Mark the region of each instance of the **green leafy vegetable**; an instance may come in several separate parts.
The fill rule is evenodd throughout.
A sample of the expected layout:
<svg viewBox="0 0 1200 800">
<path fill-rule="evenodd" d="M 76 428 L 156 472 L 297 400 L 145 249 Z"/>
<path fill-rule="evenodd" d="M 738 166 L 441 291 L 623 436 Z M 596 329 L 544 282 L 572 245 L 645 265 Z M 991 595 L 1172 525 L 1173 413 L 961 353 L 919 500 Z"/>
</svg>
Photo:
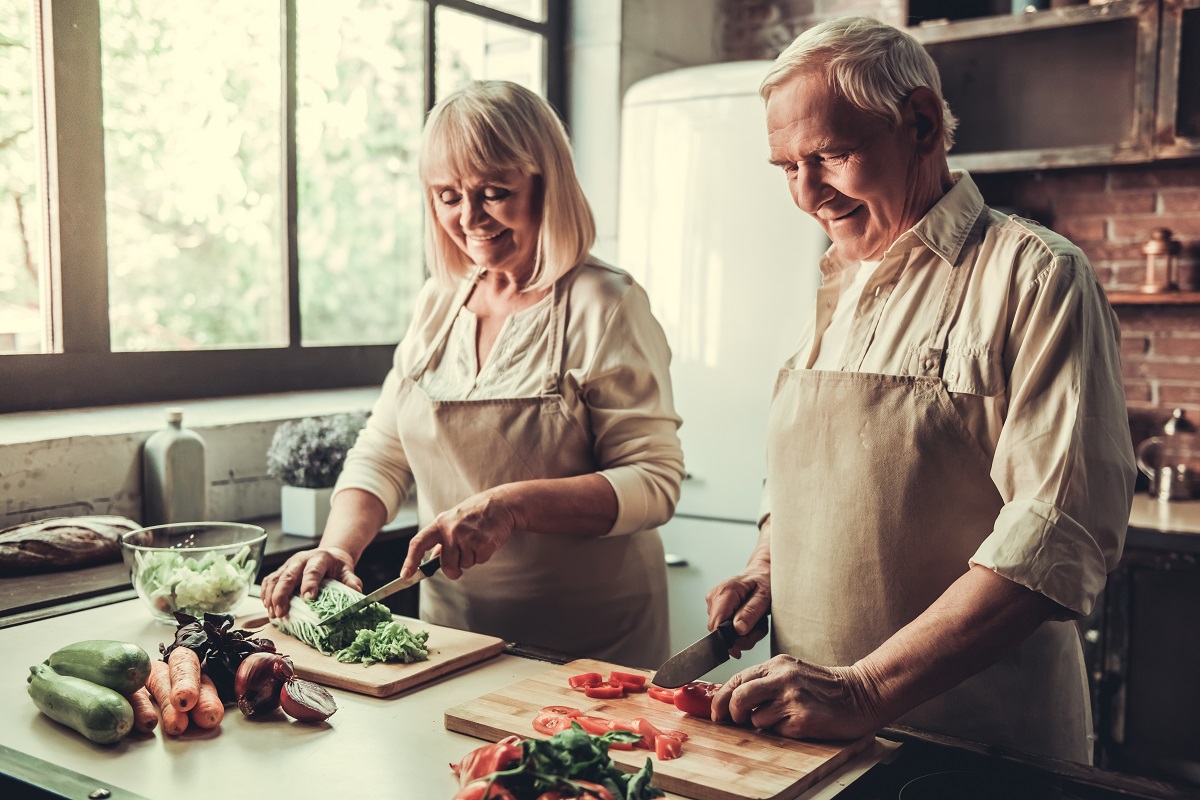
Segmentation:
<svg viewBox="0 0 1200 800">
<path fill-rule="evenodd" d="M 642 739 L 639 734 L 618 730 L 595 736 L 587 733 L 573 720 L 570 729 L 561 731 L 548 739 L 528 738 L 521 741 L 524 757 L 515 767 L 494 772 L 482 778 L 500 784 L 518 797 L 535 797 L 542 793 L 557 790 L 577 796 L 584 788 L 579 782 L 590 782 L 604 787 L 618 800 L 650 800 L 664 796 L 662 791 L 650 785 L 653 772 L 650 757 L 638 772 L 627 775 L 615 765 L 608 753 L 609 745 L 614 742 L 632 743 Z"/>
<path fill-rule="evenodd" d="M 335 580 L 327 580 L 316 597 L 311 601 L 292 596 L 288 616 L 270 621 L 281 631 L 295 637 L 326 654 L 334 655 L 342 662 L 363 661 L 368 664 L 378 661 L 397 661 L 406 663 L 428 658 L 428 651 L 425 645 L 429 633 L 415 634 L 393 620 L 391 612 L 384 604 L 373 603 L 328 625 L 320 626 L 319 621 L 351 605 L 362 598 L 362 594 Z"/>
<path fill-rule="evenodd" d="M 139 551 L 134 554 L 137 565 L 135 577 L 139 590 L 151 603 L 169 613 L 181 612 L 197 618 L 206 613 L 222 613 L 230 610 L 247 595 L 249 586 L 257 572 L 258 563 L 249 557 L 250 547 L 242 547 L 231 559 L 220 553 L 207 553 L 201 558 L 187 558 L 177 550 Z"/>
<path fill-rule="evenodd" d="M 237 698 L 234 689 L 234 681 L 241 662 L 249 655 L 256 652 L 275 652 L 275 645 L 270 639 L 253 637 L 255 631 L 234 629 L 234 617 L 230 615 L 206 613 L 202 621 L 181 612 L 176 612 L 177 627 L 174 641 L 170 646 L 159 645 L 163 660 L 167 661 L 175 648 L 185 647 L 193 650 L 201 663 L 203 672 L 212 679 L 221 699 L 227 703 L 236 702 Z"/>
<path fill-rule="evenodd" d="M 428 650 L 426 645 L 429 635 L 428 631 L 414 632 L 405 626 L 392 620 L 387 622 L 382 622 L 373 630 L 359 630 L 354 641 L 350 645 L 338 652 L 337 659 L 342 662 L 362 662 L 368 665 L 378 662 L 391 662 L 410 663 L 428 659 Z"/>
</svg>

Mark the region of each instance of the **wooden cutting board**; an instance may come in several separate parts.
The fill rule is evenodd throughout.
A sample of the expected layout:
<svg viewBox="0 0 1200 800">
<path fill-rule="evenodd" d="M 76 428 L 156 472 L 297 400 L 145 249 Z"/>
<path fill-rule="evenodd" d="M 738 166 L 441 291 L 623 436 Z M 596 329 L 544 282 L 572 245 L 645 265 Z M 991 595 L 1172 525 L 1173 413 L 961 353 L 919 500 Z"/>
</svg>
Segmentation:
<svg viewBox="0 0 1200 800">
<path fill-rule="evenodd" d="M 498 638 L 426 623 L 416 619 L 394 615 L 394 619 L 415 632 L 428 631 L 429 660 L 409 664 L 377 663 L 367 666 L 361 663 L 343 663 L 270 625 L 264 613 L 241 616 L 235 623 L 238 628 L 249 629 L 263 628 L 259 635 L 274 641 L 278 652 L 289 655 L 298 676 L 322 685 L 348 690 L 376 697 L 389 697 L 449 673 L 490 658 L 503 651 L 506 642 Z"/>
<path fill-rule="evenodd" d="M 585 672 L 600 672 L 606 676 L 614 669 L 646 675 L 648 680 L 653 674 L 587 659 L 572 662 L 445 711 L 445 728 L 493 742 L 510 735 L 547 738 L 533 730 L 531 722 L 543 706 L 570 705 L 589 715 L 628 721 L 642 716 L 657 728 L 678 730 L 689 734 L 680 758 L 661 762 L 651 755 L 654 773 L 652 784 L 668 792 L 699 800 L 786 800 L 796 797 L 872 742 L 873 735 L 854 742 L 825 742 L 799 741 L 739 727 L 716 724 L 706 719 L 688 716 L 642 692 L 614 700 L 595 700 L 569 688 L 568 677 Z M 620 767 L 631 772 L 641 768 L 648 754 L 647 750 L 609 751 Z"/>
</svg>

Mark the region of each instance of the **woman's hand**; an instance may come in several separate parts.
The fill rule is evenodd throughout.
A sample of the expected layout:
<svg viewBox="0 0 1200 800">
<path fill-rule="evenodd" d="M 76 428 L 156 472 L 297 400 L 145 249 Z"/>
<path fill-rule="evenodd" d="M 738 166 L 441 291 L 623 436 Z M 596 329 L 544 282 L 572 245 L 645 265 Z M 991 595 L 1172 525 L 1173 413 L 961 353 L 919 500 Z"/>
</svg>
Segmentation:
<svg viewBox="0 0 1200 800">
<path fill-rule="evenodd" d="M 441 514 L 428 526 L 417 533 L 411 541 L 406 559 L 400 573 L 401 577 L 409 577 L 414 573 L 424 554 L 440 544 L 441 571 L 452 580 L 458 579 L 465 570 L 489 560 L 499 548 L 509 541 L 514 530 L 525 527 L 520 520 L 513 503 L 509 502 L 502 490 L 492 489 L 475 495 Z"/>
<path fill-rule="evenodd" d="M 712 703 L 712 720 L 717 721 L 727 720 L 797 739 L 854 739 L 878 730 L 891 720 L 882 720 L 876 710 L 879 705 L 864 674 L 855 667 L 824 667 L 807 663 L 786 655 L 778 655 L 766 662 L 737 673 L 715 693 Z"/>
<path fill-rule="evenodd" d="M 294 554 L 278 569 L 267 576 L 261 583 L 261 598 L 271 618 L 279 618 L 288 615 L 292 596 L 298 587 L 301 596 L 310 599 L 316 596 L 322 581 L 326 578 L 335 579 L 358 591 L 362 592 L 362 582 L 353 571 L 354 561 L 349 554 L 339 548 L 330 547 L 306 550 Z"/>
<path fill-rule="evenodd" d="M 739 634 L 728 652 L 734 657 L 740 657 L 742 652 L 751 648 L 765 635 L 766 627 L 756 628 L 756 623 L 770 612 L 771 598 L 769 570 L 750 568 L 746 571 L 717 585 L 706 594 L 708 610 L 708 630 L 715 630 L 721 622 L 732 618 L 735 631 Z"/>
</svg>

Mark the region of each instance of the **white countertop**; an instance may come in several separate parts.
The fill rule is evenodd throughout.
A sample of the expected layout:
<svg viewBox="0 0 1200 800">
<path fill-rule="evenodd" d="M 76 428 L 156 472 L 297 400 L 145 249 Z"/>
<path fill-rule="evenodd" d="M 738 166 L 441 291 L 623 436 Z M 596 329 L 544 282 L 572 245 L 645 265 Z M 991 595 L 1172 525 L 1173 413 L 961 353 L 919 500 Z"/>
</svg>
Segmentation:
<svg viewBox="0 0 1200 800">
<path fill-rule="evenodd" d="M 1134 496 L 1129 525 L 1135 527 L 1170 533 L 1200 534 L 1200 500 L 1190 500 L 1162 502 L 1147 494 L 1139 493 Z"/>
<path fill-rule="evenodd" d="M 0 691 L 0 744 L 97 779 L 97 788 L 111 785 L 152 798 L 192 800 L 242 796 L 296 799 L 327 797 L 450 799 L 457 790 L 457 782 L 448 765 L 484 742 L 443 728 L 444 710 L 554 667 L 544 662 L 504 655 L 392 698 L 380 699 L 333 689 L 339 708 L 326 725 L 312 726 L 285 721 L 280 714 L 259 722 L 250 721 L 231 705 L 219 730 L 166 737 L 159 727 L 151 738 L 132 735 L 113 747 L 96 745 L 39 713 L 26 692 L 28 666 L 42 662 L 60 646 L 87 639 L 112 639 L 137 643 L 156 659 L 159 643 L 173 641 L 173 627 L 152 620 L 137 599 L 0 629 L 0 650 L 4 655 Z M 895 744 L 877 741 L 877 745 L 801 797 L 811 799 L 832 797 L 849 781 L 879 761 Z"/>
</svg>

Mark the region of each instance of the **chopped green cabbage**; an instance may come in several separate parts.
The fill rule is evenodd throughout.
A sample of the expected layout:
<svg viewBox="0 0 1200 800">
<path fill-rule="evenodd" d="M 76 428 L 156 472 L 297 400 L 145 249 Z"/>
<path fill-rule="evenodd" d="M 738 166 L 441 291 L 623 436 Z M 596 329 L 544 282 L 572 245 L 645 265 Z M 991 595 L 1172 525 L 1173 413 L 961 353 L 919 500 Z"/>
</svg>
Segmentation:
<svg viewBox="0 0 1200 800">
<path fill-rule="evenodd" d="M 364 629 L 357 632 L 355 640 L 347 647 L 336 654 L 340 662 L 355 662 L 360 661 L 367 665 L 378 662 L 390 662 L 411 663 L 417 661 L 427 660 L 429 652 L 426 645 L 429 635 L 429 631 L 415 632 L 401 624 L 394 621 L 380 623 L 374 630 Z"/>
<path fill-rule="evenodd" d="M 326 580 L 316 598 L 311 601 L 292 596 L 288 616 L 270 620 L 279 630 L 300 640 L 326 654 L 334 655 L 342 662 L 362 661 L 368 664 L 379 661 L 408 662 L 427 659 L 428 653 L 425 644 L 428 632 L 415 634 L 393 620 L 391 611 L 381 603 L 373 603 L 326 626 L 319 625 L 319 621 L 351 605 L 362 598 L 362 594 L 335 580 Z"/>
<path fill-rule="evenodd" d="M 229 611 L 246 596 L 258 569 L 256 560 L 249 558 L 250 548 L 245 545 L 231 559 L 220 553 L 208 553 L 200 558 L 188 558 L 177 550 L 136 551 L 134 555 L 137 565 L 135 580 L 139 591 L 156 607 L 169 614 L 179 611 L 195 617 L 202 617 L 204 613 L 223 613 Z"/>
</svg>

